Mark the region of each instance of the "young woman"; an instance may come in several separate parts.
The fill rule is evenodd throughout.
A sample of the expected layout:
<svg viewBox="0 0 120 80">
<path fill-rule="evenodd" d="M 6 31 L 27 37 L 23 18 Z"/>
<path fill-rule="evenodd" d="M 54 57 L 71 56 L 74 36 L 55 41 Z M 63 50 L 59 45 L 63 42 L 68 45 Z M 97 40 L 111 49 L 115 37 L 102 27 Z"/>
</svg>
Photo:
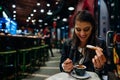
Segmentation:
<svg viewBox="0 0 120 80">
<path fill-rule="evenodd" d="M 83 64 L 88 68 L 85 70 L 89 71 L 93 71 L 99 73 L 97 74 L 101 74 L 103 70 L 104 72 L 104 68 L 106 65 L 106 60 L 107 62 L 106 55 L 107 57 L 106 49 L 106 45 L 104 41 L 99 39 L 98 37 L 97 39 L 97 33 L 96 35 L 97 29 L 96 24 L 94 19 L 92 15 L 87 11 L 83 10 L 84 11 L 79 11 L 76 15 L 74 19 L 74 29 L 73 38 L 69 40 L 66 40 L 63 46 L 61 58 L 60 63 L 60 69 L 61 71 L 70 72 L 73 70 L 73 66 L 76 64 Z M 96 46 L 96 50 L 91 50 L 93 49 L 86 48 L 86 45 L 91 45 Z"/>
</svg>

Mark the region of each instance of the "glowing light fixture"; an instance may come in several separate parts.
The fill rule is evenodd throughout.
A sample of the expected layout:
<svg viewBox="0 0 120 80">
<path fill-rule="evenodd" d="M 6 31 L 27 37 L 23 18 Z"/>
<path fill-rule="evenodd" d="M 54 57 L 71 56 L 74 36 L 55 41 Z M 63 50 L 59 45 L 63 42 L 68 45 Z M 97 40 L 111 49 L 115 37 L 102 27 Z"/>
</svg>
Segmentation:
<svg viewBox="0 0 120 80">
<path fill-rule="evenodd" d="M 43 13 L 44 13 L 44 9 L 41 9 L 40 12 Z"/>
<path fill-rule="evenodd" d="M 14 4 L 13 3 L 12 8 L 16 8 L 16 5 Z"/>
<path fill-rule="evenodd" d="M 38 19 L 38 22 L 42 22 L 44 21 L 40 19 L 39 21 Z"/>
<path fill-rule="evenodd" d="M 40 3 L 37 3 L 37 6 L 40 6 Z"/>
<path fill-rule="evenodd" d="M 50 11 L 52 10 L 48 10 L 47 15 L 51 15 L 54 14 Z"/>
<path fill-rule="evenodd" d="M 13 17 L 16 17 L 16 15 L 13 15 Z"/>
<path fill-rule="evenodd" d="M 48 23 L 44 23 L 44 25 L 48 25 Z"/>
<path fill-rule="evenodd" d="M 16 11 L 13 11 L 13 13 L 16 13 Z"/>
<path fill-rule="evenodd" d="M 31 18 L 32 17 L 28 17 L 29 21 Z"/>
<path fill-rule="evenodd" d="M 34 16 L 34 14 L 29 14 L 32 16 Z"/>
<path fill-rule="evenodd" d="M 50 4 L 48 2 L 47 7 L 50 7 Z"/>
<path fill-rule="evenodd" d="M 70 11 L 73 11 L 74 9 L 74 7 L 68 7 L 69 12 Z"/>
<path fill-rule="evenodd" d="M 63 20 L 63 22 L 67 22 L 67 18 L 63 18 L 62 22 Z"/>
<path fill-rule="evenodd" d="M 27 22 L 29 22 L 28 18 L 26 21 Z"/>
<path fill-rule="evenodd" d="M 34 8 L 33 12 L 37 12 L 36 8 L 35 10 Z"/>
</svg>

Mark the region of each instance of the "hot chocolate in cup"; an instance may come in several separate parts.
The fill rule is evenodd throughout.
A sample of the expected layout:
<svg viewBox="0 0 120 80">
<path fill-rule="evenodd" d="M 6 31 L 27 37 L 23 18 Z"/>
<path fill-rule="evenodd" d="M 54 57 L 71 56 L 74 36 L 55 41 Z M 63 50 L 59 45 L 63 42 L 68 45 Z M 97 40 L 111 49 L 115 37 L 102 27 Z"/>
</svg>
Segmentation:
<svg viewBox="0 0 120 80">
<path fill-rule="evenodd" d="M 86 71 L 86 66 L 81 64 L 77 65 L 76 64 L 74 68 L 76 75 L 80 76 L 84 76 Z"/>
</svg>

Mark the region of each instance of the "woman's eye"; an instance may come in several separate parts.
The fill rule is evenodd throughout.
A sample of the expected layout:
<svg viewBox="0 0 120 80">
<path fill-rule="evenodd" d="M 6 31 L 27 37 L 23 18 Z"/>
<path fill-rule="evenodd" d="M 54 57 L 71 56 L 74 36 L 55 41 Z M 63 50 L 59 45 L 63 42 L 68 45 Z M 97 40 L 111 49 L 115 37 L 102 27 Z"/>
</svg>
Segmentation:
<svg viewBox="0 0 120 80">
<path fill-rule="evenodd" d="M 86 32 L 90 30 L 90 28 L 85 28 L 84 31 Z"/>
<path fill-rule="evenodd" d="M 81 30 L 82 29 L 76 28 L 76 29 L 79 33 Z"/>
</svg>

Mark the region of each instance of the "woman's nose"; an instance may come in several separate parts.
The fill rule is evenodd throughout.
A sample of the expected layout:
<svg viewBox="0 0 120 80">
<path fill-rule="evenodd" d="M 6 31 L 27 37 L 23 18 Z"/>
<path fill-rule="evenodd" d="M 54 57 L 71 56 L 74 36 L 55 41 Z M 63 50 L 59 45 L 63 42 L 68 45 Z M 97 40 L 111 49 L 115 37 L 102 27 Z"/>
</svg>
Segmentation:
<svg viewBox="0 0 120 80">
<path fill-rule="evenodd" d="M 85 33 L 86 32 L 82 31 L 78 34 L 83 35 L 85 35 Z"/>
</svg>

